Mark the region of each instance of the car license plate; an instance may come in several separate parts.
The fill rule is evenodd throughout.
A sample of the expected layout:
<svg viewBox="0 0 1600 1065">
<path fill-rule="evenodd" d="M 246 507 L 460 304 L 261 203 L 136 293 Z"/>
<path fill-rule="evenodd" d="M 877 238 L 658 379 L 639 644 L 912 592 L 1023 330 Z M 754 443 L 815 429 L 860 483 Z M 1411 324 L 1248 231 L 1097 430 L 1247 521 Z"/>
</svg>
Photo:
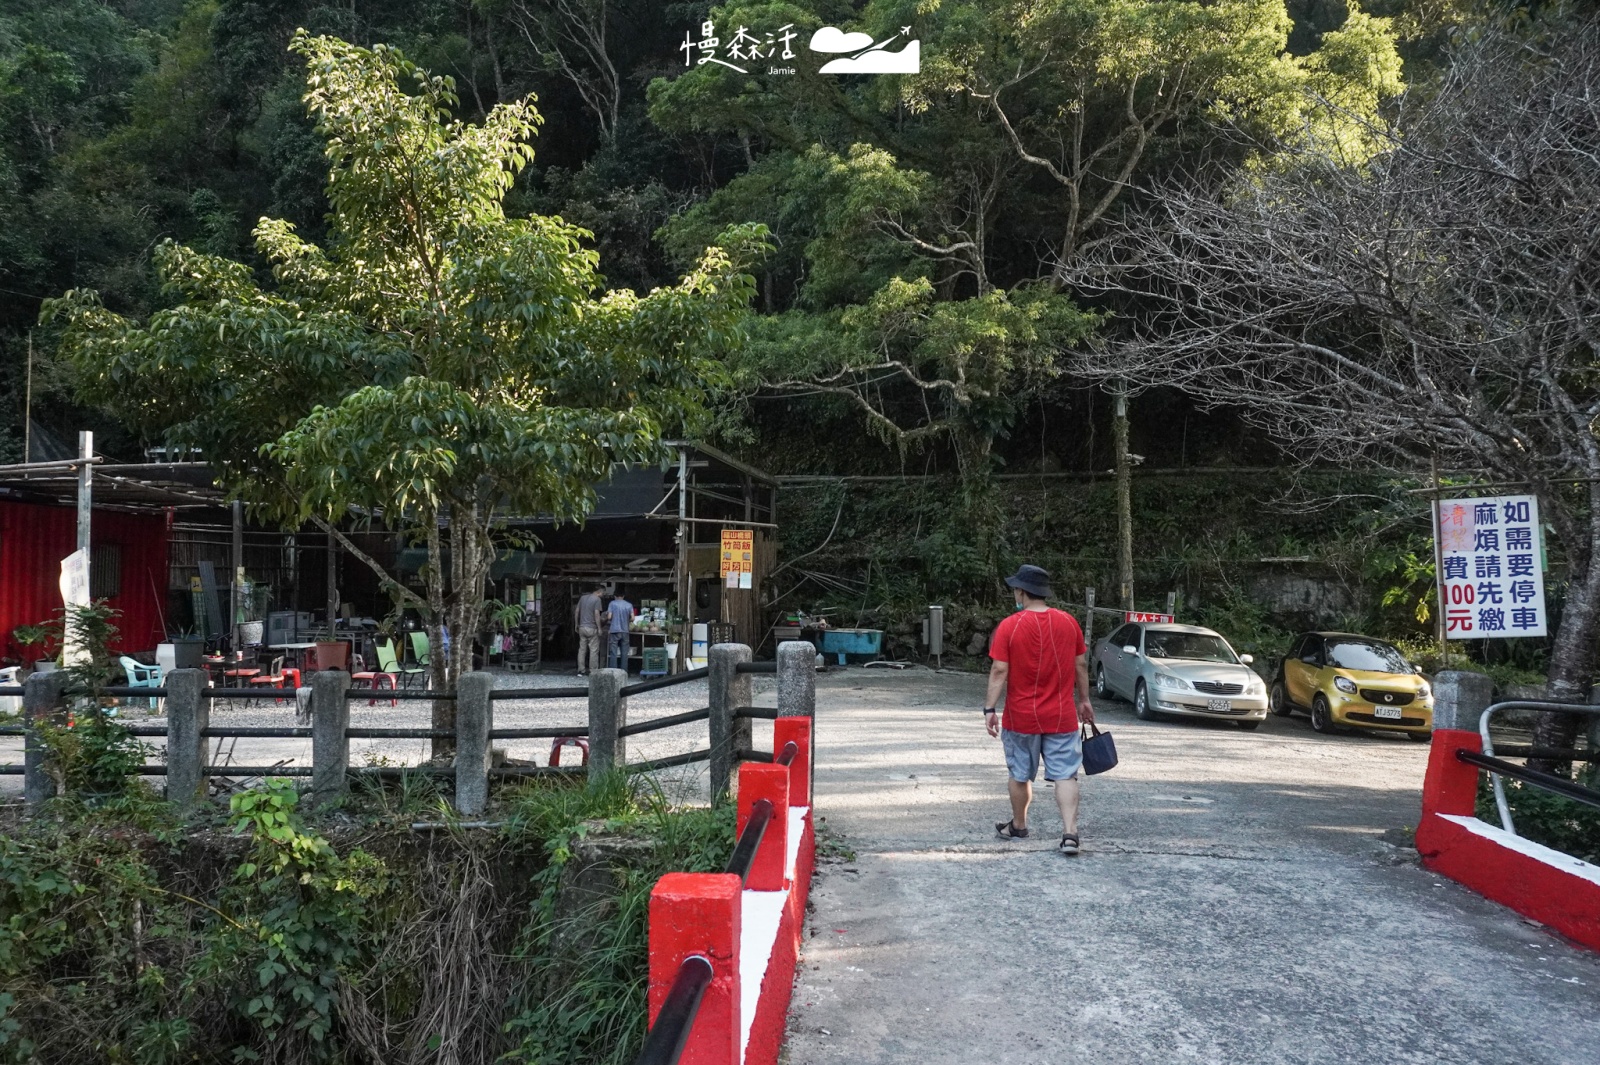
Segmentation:
<svg viewBox="0 0 1600 1065">
<path fill-rule="evenodd" d="M 1207 710 L 1211 712 L 1227 712 L 1231 710 L 1231 701 L 1227 699 L 1210 699 L 1207 703 Z"/>
<path fill-rule="evenodd" d="M 1385 720 L 1400 720 L 1402 716 L 1402 711 L 1400 707 L 1374 706 L 1374 718 Z"/>
</svg>

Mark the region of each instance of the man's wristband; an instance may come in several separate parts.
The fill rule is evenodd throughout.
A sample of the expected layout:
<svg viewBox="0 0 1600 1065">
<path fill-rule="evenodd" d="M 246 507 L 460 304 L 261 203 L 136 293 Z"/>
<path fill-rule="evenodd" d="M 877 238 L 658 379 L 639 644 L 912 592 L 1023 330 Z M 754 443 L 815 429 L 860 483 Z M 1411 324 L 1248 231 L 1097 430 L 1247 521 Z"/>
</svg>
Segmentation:
<svg viewBox="0 0 1600 1065">
<path fill-rule="evenodd" d="M 997 708 L 993 707 L 986 707 L 983 712 L 986 715 L 993 714 L 997 714 L 998 712 Z"/>
</svg>

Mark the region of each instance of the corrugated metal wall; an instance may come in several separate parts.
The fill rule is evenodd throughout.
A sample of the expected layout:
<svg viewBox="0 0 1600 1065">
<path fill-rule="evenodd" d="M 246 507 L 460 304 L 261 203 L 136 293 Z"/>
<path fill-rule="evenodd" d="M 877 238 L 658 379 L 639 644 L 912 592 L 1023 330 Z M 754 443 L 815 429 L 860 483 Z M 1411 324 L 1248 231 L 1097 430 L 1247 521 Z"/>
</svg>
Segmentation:
<svg viewBox="0 0 1600 1065">
<path fill-rule="evenodd" d="M 55 617 L 61 605 L 59 587 L 60 561 L 74 550 L 76 538 L 76 513 L 73 508 L 0 501 L 0 645 L 5 657 L 16 659 L 21 653 L 10 633 L 19 625 L 38 623 Z M 90 544 L 95 550 L 112 544 L 120 548 L 120 580 L 117 594 L 109 597 L 110 605 L 119 610 L 120 650 L 135 651 L 150 650 L 165 637 L 161 617 L 166 607 L 170 515 L 146 515 L 96 510 L 93 515 Z"/>
</svg>

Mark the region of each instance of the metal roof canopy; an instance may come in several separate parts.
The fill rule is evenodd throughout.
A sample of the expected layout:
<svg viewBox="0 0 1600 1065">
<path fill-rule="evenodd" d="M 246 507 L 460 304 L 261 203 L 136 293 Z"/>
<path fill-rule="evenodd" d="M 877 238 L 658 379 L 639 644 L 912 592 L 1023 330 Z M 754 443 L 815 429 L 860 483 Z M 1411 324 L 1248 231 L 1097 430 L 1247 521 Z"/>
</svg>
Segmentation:
<svg viewBox="0 0 1600 1065">
<path fill-rule="evenodd" d="M 215 481 L 215 475 L 207 462 L 112 463 L 97 455 L 89 461 L 94 465 L 94 507 L 134 511 L 162 511 L 168 508 L 222 508 L 231 502 Z M 0 466 L 0 499 L 71 507 L 77 500 L 77 472 L 83 460 L 76 458 Z M 667 490 L 674 475 L 671 468 L 637 467 L 620 468 L 605 484 L 599 485 L 600 505 L 588 519 L 639 517 L 659 512 L 666 500 L 657 495 L 646 503 L 645 496 Z M 708 445 L 669 439 L 664 445 L 686 454 L 689 468 L 736 474 L 774 489 L 778 485 L 774 477 Z M 550 520 L 531 516 L 515 516 L 513 522 Z"/>
<path fill-rule="evenodd" d="M 147 463 L 125 464 L 107 462 L 100 456 L 92 457 L 95 508 L 143 512 L 164 511 L 168 508 L 223 507 L 228 499 L 216 485 L 208 463 Z M 0 466 L 0 499 L 51 505 L 72 506 L 77 502 L 79 467 L 85 462 L 82 458 Z"/>
</svg>

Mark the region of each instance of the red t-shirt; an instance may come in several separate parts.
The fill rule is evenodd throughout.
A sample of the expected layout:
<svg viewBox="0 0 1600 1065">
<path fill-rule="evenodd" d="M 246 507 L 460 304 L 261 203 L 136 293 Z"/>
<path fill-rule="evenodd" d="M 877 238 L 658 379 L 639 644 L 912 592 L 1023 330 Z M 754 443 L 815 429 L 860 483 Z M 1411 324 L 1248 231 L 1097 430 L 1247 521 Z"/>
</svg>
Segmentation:
<svg viewBox="0 0 1600 1065">
<path fill-rule="evenodd" d="M 1081 627 L 1071 615 L 1051 607 L 1043 611 L 1023 610 L 1006 617 L 994 630 L 989 653 L 992 660 L 1009 663 L 1002 726 L 1008 731 L 1030 734 L 1074 733 L 1080 728 L 1074 698 L 1078 657 L 1087 651 Z"/>
</svg>

